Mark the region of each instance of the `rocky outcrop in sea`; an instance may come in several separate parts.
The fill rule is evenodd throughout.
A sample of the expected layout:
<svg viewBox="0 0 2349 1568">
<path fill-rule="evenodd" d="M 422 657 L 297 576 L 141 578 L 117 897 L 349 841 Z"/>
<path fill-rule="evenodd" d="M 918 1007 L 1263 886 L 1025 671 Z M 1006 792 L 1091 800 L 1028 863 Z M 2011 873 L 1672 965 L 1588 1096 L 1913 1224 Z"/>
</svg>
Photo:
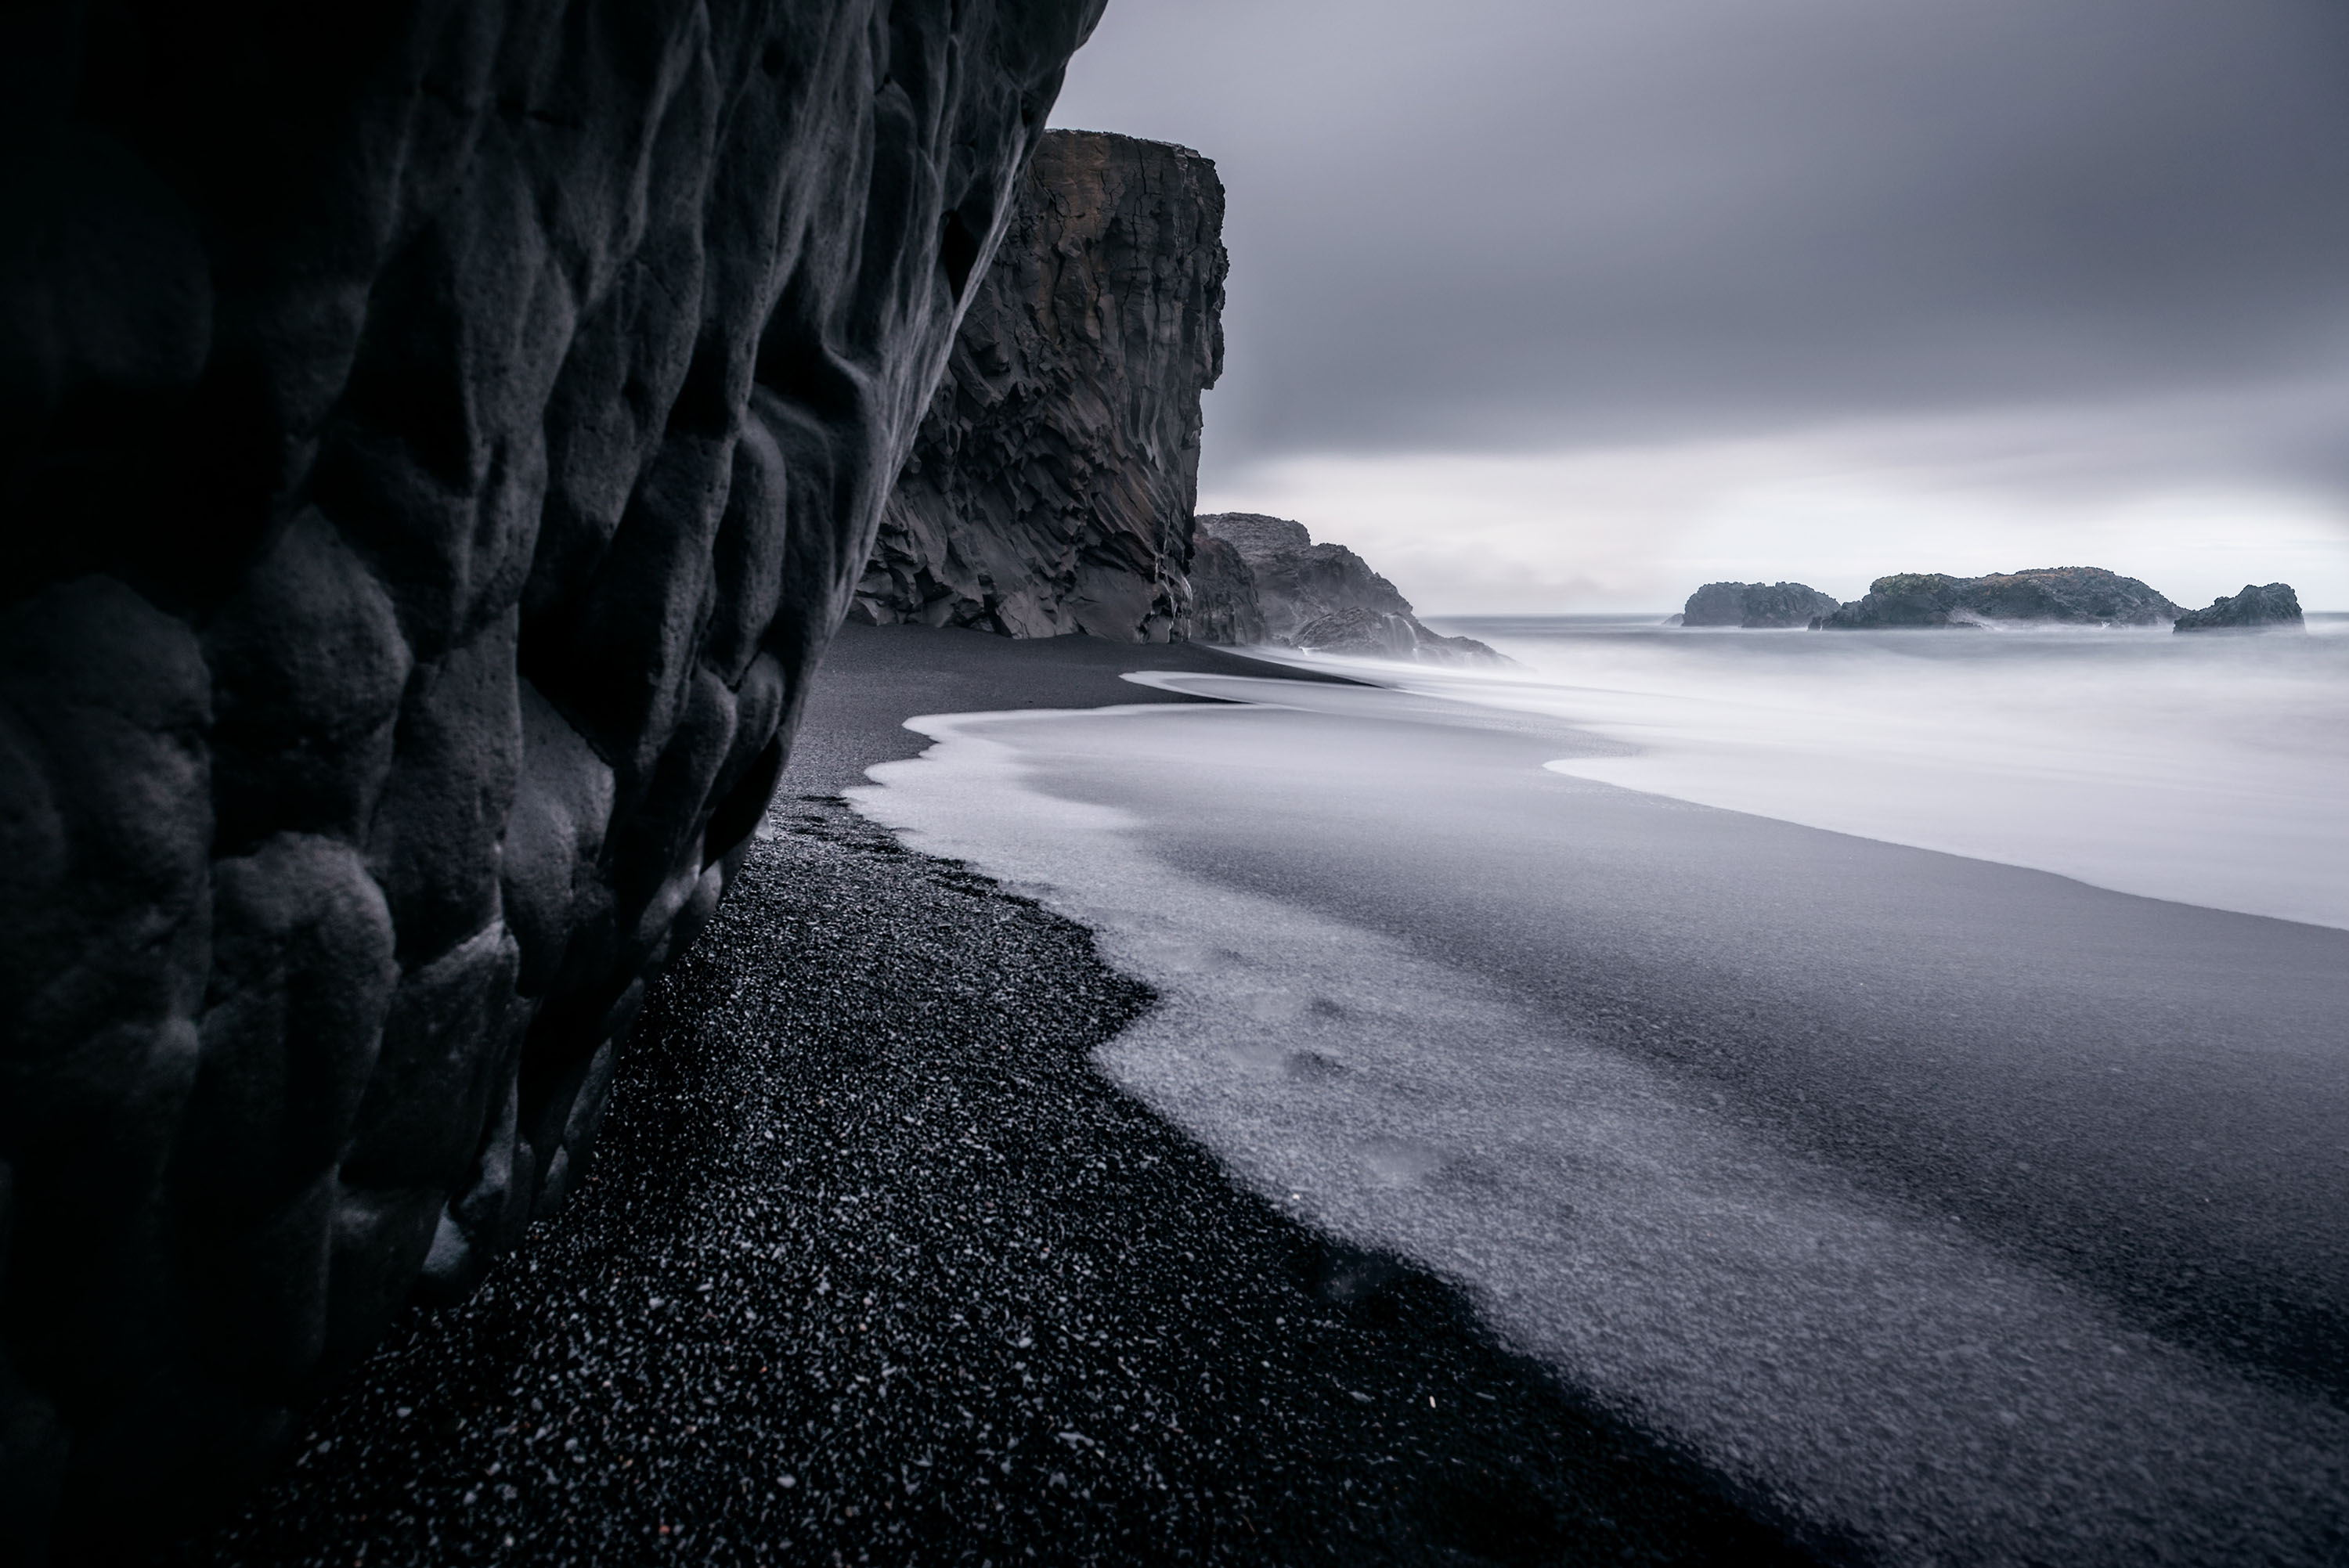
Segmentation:
<svg viewBox="0 0 2349 1568">
<path fill-rule="evenodd" d="M 2172 628 L 2176 632 L 2264 629 L 2287 626 L 2305 630 L 2304 616 L 2294 589 L 2288 583 L 2274 583 L 2264 585 L 2246 584 L 2238 594 L 2219 598 L 2204 610 L 2185 612 L 2178 616 Z"/>
<path fill-rule="evenodd" d="M 2179 616 L 2180 608 L 2141 581 L 2098 568 L 2066 566 L 1962 579 L 1938 573 L 1900 573 L 1876 579 L 1864 597 L 1811 620 L 1813 629 L 1924 628 L 2004 622 L 2152 627 Z"/>
<path fill-rule="evenodd" d="M 773 788 L 807 677 L 846 603 L 973 285 L 984 276 L 1061 77 L 1101 0 L 982 0 L 913 7 L 861 0 L 592 0 L 541 5 L 39 7 L 8 32 L 0 288 L 0 470 L 13 519 L 0 620 L 0 1559 L 36 1563 L 53 1536 L 94 1561 L 130 1556 L 263 1471 L 301 1407 L 366 1353 L 405 1302 L 462 1295 L 496 1251 L 578 1182 L 645 981 L 709 921 Z"/>
<path fill-rule="evenodd" d="M 852 613 L 868 623 L 972 626 L 1021 638 L 1078 632 L 1118 641 L 1162 642 L 1188 634 L 1193 604 L 1186 579 L 1201 429 L 1200 397 L 1222 370 L 1221 312 L 1227 262 L 1220 237 L 1225 195 L 1211 161 L 1182 147 L 1098 132 L 1053 130 L 1042 139 L 995 265 L 976 288 L 949 364 L 885 513 L 874 550 L 858 583 Z"/>
<path fill-rule="evenodd" d="M 1204 547 L 1214 542 L 1230 549 L 1246 569 L 1262 635 L 1257 639 L 1313 651 L 1435 662 L 1506 662 L 1501 655 L 1472 638 L 1442 636 L 1419 623 L 1409 602 L 1355 552 L 1337 543 L 1315 544 L 1303 524 L 1259 513 L 1217 513 L 1198 516 L 1196 537 Z"/>
<path fill-rule="evenodd" d="M 1690 627 L 1733 626 L 1753 630 L 1806 627 L 1815 617 L 1831 614 L 1840 606 L 1833 596 L 1798 583 L 1781 582 L 1775 583 L 1722 582 L 1705 584 L 1689 597 L 1678 623 Z"/>
</svg>

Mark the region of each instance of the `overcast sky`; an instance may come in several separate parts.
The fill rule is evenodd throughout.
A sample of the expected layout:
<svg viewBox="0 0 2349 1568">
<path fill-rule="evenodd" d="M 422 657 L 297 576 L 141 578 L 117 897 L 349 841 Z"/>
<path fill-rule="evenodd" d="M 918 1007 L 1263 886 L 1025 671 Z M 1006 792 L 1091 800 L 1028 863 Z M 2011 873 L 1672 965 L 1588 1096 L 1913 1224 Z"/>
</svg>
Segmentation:
<svg viewBox="0 0 2349 1568">
<path fill-rule="evenodd" d="M 1201 506 L 1288 514 L 1368 555 L 1426 611 L 1669 608 L 1703 579 L 1798 576 L 1847 597 L 1884 572 L 2106 564 L 2197 603 L 2251 581 L 2293 580 L 2312 605 L 2349 609 L 2349 5 L 2341 0 L 1118 0 L 1071 69 L 1054 122 L 1181 141 L 1216 159 L 1230 196 L 1227 375 L 1208 401 Z"/>
</svg>

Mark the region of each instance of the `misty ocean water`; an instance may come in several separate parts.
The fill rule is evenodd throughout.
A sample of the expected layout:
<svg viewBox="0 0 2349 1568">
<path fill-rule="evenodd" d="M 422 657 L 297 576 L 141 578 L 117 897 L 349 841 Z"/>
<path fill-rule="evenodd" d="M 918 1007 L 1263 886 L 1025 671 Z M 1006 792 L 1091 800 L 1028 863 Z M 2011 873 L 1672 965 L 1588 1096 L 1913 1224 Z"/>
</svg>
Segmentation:
<svg viewBox="0 0 2349 1568">
<path fill-rule="evenodd" d="M 1513 672 L 1382 669 L 1401 688 L 1565 719 L 1627 744 L 1627 755 L 1559 761 L 1577 776 L 1816 827 L 2057 872 L 2110 889 L 2349 928 L 2349 615 L 2313 617 L 2309 634 L 2200 635 L 2062 627 L 1910 632 L 1680 630 L 1650 616 L 1496 617 L 1444 621 L 1443 630 L 1478 637 L 1519 662 Z"/>
<path fill-rule="evenodd" d="M 1157 988 L 1161 1003 L 1102 1052 L 1101 1068 L 1299 1218 L 1458 1280 L 1499 1335 L 1818 1539 L 1890 1563 L 2336 1563 L 2349 1556 L 2349 1436 L 2337 1367 L 2349 1259 L 2336 1219 L 2349 1202 L 2349 935 L 2251 914 L 2326 911 L 2289 853 L 2339 855 L 2317 777 L 2338 750 L 2339 638 L 2091 641 L 1711 634 L 1588 622 L 1470 626 L 1527 666 L 1498 676 L 1382 668 L 1383 689 L 1190 675 L 1142 678 L 1222 704 L 917 718 L 936 744 L 918 759 L 877 767 L 858 807 L 923 851 L 963 859 L 1092 927 L 1107 959 Z M 1890 846 L 1978 844 L 1971 860 Z M 2256 810 L 2267 826 L 2195 820 Z"/>
</svg>

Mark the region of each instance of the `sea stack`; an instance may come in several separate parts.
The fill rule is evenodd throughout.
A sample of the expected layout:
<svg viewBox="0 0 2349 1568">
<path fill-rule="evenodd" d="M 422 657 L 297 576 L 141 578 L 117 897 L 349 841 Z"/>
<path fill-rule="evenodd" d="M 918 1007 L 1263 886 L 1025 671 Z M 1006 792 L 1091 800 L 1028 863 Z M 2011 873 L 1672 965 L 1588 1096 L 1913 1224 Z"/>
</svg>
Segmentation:
<svg viewBox="0 0 2349 1568">
<path fill-rule="evenodd" d="M 2178 617 L 2180 608 L 2144 583 L 2099 568 L 2064 566 L 1960 579 L 1941 573 L 1899 573 L 1876 579 L 1866 596 L 1811 621 L 1813 629 L 1931 628 L 2001 623 L 2033 623 L 2119 627 L 2155 626 Z"/>
<path fill-rule="evenodd" d="M 1100 14 L 1100 0 L 434 5 L 394 0 L 367 6 L 38 6 L 10 26 L 0 170 L 12 240 L 0 249 L 0 459 L 14 521 L 0 634 L 0 1560 L 132 1560 L 264 1471 L 305 1403 L 359 1359 L 411 1298 L 452 1296 L 579 1180 L 647 979 L 708 922 L 773 789 L 806 680 L 846 603 L 972 287 L 986 273 L 1070 56 Z"/>
<path fill-rule="evenodd" d="M 2254 630 L 2288 627 L 2305 631 L 2304 616 L 2294 589 L 2288 583 L 2273 583 L 2263 585 L 2246 584 L 2236 595 L 2220 597 L 2205 609 L 2180 614 L 2172 629 L 2179 633 L 2220 630 Z"/>
<path fill-rule="evenodd" d="M 1116 641 L 1160 643 L 1188 634 L 1192 605 L 1186 580 L 1201 432 L 1201 396 L 1222 370 L 1221 312 L 1227 263 L 1221 238 L 1225 195 L 1212 161 L 1182 147 L 1098 132 L 1053 130 L 1042 139 L 994 268 L 977 284 L 949 364 L 890 500 L 851 612 L 866 623 L 970 626 L 1023 638 L 1080 632 Z"/>
<path fill-rule="evenodd" d="M 1748 629 L 1777 629 L 1806 627 L 1815 617 L 1832 614 L 1839 607 L 1833 596 L 1799 583 L 1781 582 L 1775 583 L 1720 582 L 1703 585 L 1688 598 L 1679 624 L 1692 627 L 1737 627 Z"/>
</svg>

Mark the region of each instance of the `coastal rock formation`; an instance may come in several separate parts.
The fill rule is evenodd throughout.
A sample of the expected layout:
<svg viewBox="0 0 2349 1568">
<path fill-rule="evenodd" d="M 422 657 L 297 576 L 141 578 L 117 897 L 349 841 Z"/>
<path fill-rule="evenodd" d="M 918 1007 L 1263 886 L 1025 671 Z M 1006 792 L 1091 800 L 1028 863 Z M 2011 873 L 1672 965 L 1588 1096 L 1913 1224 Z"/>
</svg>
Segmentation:
<svg viewBox="0 0 2349 1568">
<path fill-rule="evenodd" d="M 1307 624 L 1289 638 L 1290 645 L 1301 650 L 1350 656 L 1435 663 L 1506 663 L 1504 657 L 1485 645 L 1470 638 L 1444 636 L 1428 629 L 1413 616 L 1356 607 L 1331 612 Z"/>
<path fill-rule="evenodd" d="M 1388 580 L 1375 573 L 1358 554 L 1337 543 L 1315 544 L 1304 525 L 1291 521 L 1251 513 L 1202 514 L 1196 521 L 1197 533 L 1228 543 L 1247 565 L 1255 583 L 1258 607 L 1270 638 L 1286 642 L 1309 623 L 1343 609 L 1361 609 L 1409 617 L 1413 607 Z"/>
<path fill-rule="evenodd" d="M 1812 620 L 1813 629 L 1906 628 L 1939 627 L 1992 622 L 2033 622 L 2112 626 L 2151 626 L 2177 618 L 2181 609 L 2146 583 L 2100 568 L 2070 567 L 2041 569 L 1962 579 L 1937 573 L 1900 573 L 1876 579 L 1866 596 Z"/>
<path fill-rule="evenodd" d="M 1225 195 L 1211 161 L 1184 148 L 1104 133 L 1053 130 L 1042 139 L 995 265 L 974 290 L 950 362 L 888 505 L 851 613 L 871 623 L 972 626 L 1021 638 L 1080 632 L 1116 641 L 1164 642 L 1186 634 L 1192 608 L 1186 579 L 1201 428 L 1200 396 L 1220 375 L 1226 253 L 1220 239 Z"/>
<path fill-rule="evenodd" d="M 2263 585 L 2246 584 L 2237 595 L 2219 597 L 2206 609 L 2183 613 L 2176 618 L 2174 632 L 2255 629 L 2285 626 L 2305 629 L 2304 616 L 2294 589 L 2288 583 L 2275 583 Z"/>
<path fill-rule="evenodd" d="M 1689 597 L 1678 624 L 1689 626 L 1733 626 L 1752 629 L 1806 627 L 1815 617 L 1832 614 L 1840 606 L 1832 596 L 1801 583 L 1785 582 L 1775 583 L 1722 582 L 1705 584 Z"/>
<path fill-rule="evenodd" d="M 1101 0 L 598 0 L 312 7 L 129 5 L 17 7 L 0 46 L 0 477 L 12 525 L 0 623 L 0 1560 L 38 1562 L 48 1539 L 111 1561 L 229 1497 L 265 1464 L 303 1404 L 367 1350 L 404 1301 L 466 1293 L 493 1252 L 576 1183 L 647 977 L 706 923 L 776 781 L 806 676 L 843 611 L 973 280 L 984 273 L 1062 73 Z"/>
<path fill-rule="evenodd" d="M 1407 599 L 1354 552 L 1335 543 L 1315 544 L 1303 524 L 1258 513 L 1218 513 L 1199 516 L 1195 537 L 1201 552 L 1228 549 L 1240 563 L 1257 629 L 1256 637 L 1218 636 L 1195 630 L 1197 641 L 1270 641 L 1306 649 L 1369 657 L 1415 659 L 1429 662 L 1506 662 L 1500 655 L 1475 639 L 1441 636 L 1419 623 Z M 1241 592 L 1242 576 L 1219 564 L 1216 593 L 1236 598 Z"/>
<path fill-rule="evenodd" d="M 1204 644 L 1243 645 L 1267 642 L 1269 636 L 1259 604 L 1254 576 L 1245 559 L 1230 543 L 1211 534 L 1195 533 L 1189 577 L 1192 595 L 1191 639 Z"/>
</svg>

